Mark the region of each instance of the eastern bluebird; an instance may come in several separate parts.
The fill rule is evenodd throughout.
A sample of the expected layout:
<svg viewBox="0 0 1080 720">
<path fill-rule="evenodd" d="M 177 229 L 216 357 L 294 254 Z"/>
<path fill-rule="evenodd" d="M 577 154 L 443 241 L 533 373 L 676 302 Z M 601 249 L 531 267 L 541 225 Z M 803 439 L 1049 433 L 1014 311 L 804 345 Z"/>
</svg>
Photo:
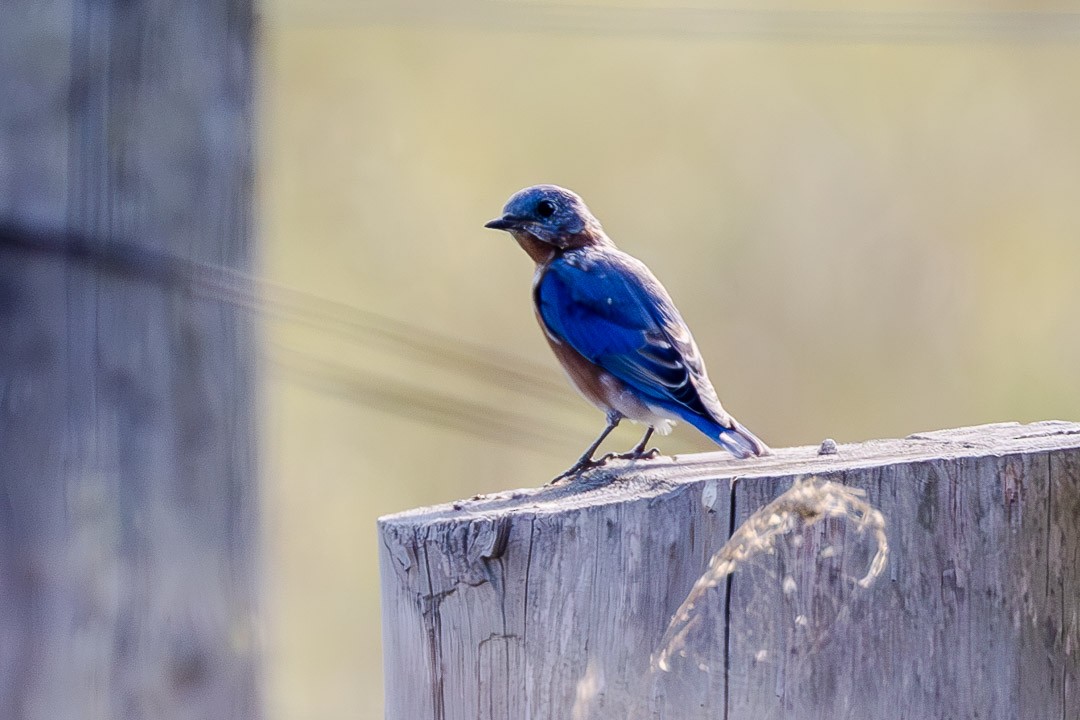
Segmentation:
<svg viewBox="0 0 1080 720">
<path fill-rule="evenodd" d="M 653 455 L 645 449 L 654 430 L 666 435 L 677 420 L 686 421 L 740 459 L 769 454 L 769 448 L 723 409 L 689 330 L 664 287 L 643 263 L 616 248 L 578 194 L 555 185 L 538 185 L 516 192 L 505 205 L 502 216 L 487 223 L 484 227 L 509 231 L 537 265 L 532 287 L 535 313 L 551 348 L 579 392 L 607 415 L 607 426 L 576 463 L 556 480 L 603 463 L 610 457 L 637 459 Z M 592 460 L 596 449 L 623 418 L 648 425 L 643 438 L 630 452 Z"/>
</svg>

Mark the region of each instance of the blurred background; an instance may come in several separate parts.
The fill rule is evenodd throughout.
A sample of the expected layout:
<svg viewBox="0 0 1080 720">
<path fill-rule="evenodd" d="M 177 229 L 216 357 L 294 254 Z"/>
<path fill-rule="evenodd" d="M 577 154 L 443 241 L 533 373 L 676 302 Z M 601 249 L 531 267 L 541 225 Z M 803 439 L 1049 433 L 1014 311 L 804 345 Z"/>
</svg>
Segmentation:
<svg viewBox="0 0 1080 720">
<path fill-rule="evenodd" d="M 692 328 L 727 409 L 774 446 L 901 436 L 921 430 L 998 421 L 1080 417 L 1080 25 L 1072 3 L 984 2 L 572 2 L 362 3 L 278 0 L 265 6 L 260 182 L 267 277 L 355 309 L 334 323 L 271 322 L 266 428 L 272 707 L 279 719 L 379 717 L 381 679 L 374 521 L 381 514 L 500 489 L 539 485 L 566 467 L 603 426 L 603 418 L 567 387 L 533 319 L 530 301 L 531 262 L 508 235 L 482 229 L 514 190 L 542 181 L 579 191 L 621 248 L 645 261 L 666 284 Z M 708 441 L 683 426 L 659 444 L 666 453 L 712 450 Z M 619 430 L 609 447 L 627 449 L 639 436 L 633 426 Z"/>
<path fill-rule="evenodd" d="M 258 7 L 256 51 L 246 2 L 209 0 L 188 4 L 18 0 L 0 24 L 0 219 L 78 228 L 103 242 L 131 236 L 180 256 L 247 271 L 258 238 L 257 275 L 266 281 L 258 411 L 247 413 L 254 380 L 245 320 L 165 289 L 141 265 L 102 279 L 98 267 L 48 265 L 8 251 L 0 266 L 0 453 L 27 464 L 0 469 L 0 602 L 0 667 L 0 695 L 29 718 L 165 716 L 154 703 L 203 685 L 237 686 L 213 701 L 240 716 L 261 702 L 272 720 L 352 720 L 383 715 L 376 525 L 379 515 L 503 489 L 540 485 L 572 463 L 603 426 L 603 416 L 572 393 L 536 325 L 529 299 L 533 265 L 508 235 L 482 228 L 520 187 L 550 181 L 580 192 L 619 247 L 645 261 L 667 286 L 694 332 L 725 407 L 772 446 L 854 441 L 985 422 L 1080 417 L 1080 5 L 1067 1 L 631 0 L 408 0 L 270 0 Z M 659 444 L 666 454 L 714 450 L 705 438 L 682 426 Z M 249 120 L 256 127 L 256 230 L 249 229 Z M 13 310 L 26 295 L 57 312 L 19 318 Z M 604 447 L 625 451 L 640 437 L 628 424 Z M 55 628 L 56 645 L 38 649 L 31 628 Z M 24 698 L 64 696 L 74 715 Z M 255 472 L 252 416 L 257 416 L 262 462 Z M 192 700 L 175 717 L 212 717 Z M 252 56 L 259 86 L 254 108 L 248 91 Z M 67 429 L 23 421 L 73 417 Z M 25 691 L 22 671 L 47 677 Z M 161 407 L 181 410 L 182 423 L 155 413 Z M 119 656 L 114 676 L 98 669 Z"/>
</svg>

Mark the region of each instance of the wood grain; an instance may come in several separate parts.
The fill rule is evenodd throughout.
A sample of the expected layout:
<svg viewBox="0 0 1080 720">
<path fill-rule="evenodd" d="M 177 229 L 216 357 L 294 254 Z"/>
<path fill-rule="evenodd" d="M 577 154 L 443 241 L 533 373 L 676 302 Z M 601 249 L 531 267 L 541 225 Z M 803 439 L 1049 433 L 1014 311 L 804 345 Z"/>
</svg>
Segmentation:
<svg viewBox="0 0 1080 720">
<path fill-rule="evenodd" d="M 0 607 L 0 717 L 16 720 L 256 718 L 261 715 L 257 676 L 257 510 L 254 403 L 254 327 L 243 311 L 193 295 L 152 273 L 141 273 L 137 255 L 124 273 L 104 272 L 92 255 L 121 241 L 138 250 L 249 271 L 253 264 L 251 139 L 253 11 L 250 3 L 216 0 L 182 3 L 81 0 L 51 3 L 7 2 L 0 28 L 0 218 L 7 234 L 50 239 L 54 248 L 76 235 L 84 245 L 78 256 L 33 251 L 34 242 L 0 244 Z"/>
<path fill-rule="evenodd" d="M 1077 652 L 1080 636 L 1080 424 L 1047 422 L 1028 425 L 1011 423 L 918 434 L 908 438 L 839 446 L 837 454 L 818 455 L 816 447 L 782 449 L 769 457 L 744 462 L 716 453 L 617 465 L 568 485 L 518 491 L 383 517 L 380 526 L 387 720 L 491 718 L 725 718 L 732 720 L 771 718 L 1075 718 L 1080 704 Z M 737 524 L 807 475 L 861 489 L 885 517 L 891 554 L 881 578 L 864 590 L 851 580 L 865 571 L 866 541 L 842 521 L 821 522 L 789 545 L 738 570 L 708 596 L 686 655 L 666 673 L 649 662 L 676 609 Z"/>
</svg>

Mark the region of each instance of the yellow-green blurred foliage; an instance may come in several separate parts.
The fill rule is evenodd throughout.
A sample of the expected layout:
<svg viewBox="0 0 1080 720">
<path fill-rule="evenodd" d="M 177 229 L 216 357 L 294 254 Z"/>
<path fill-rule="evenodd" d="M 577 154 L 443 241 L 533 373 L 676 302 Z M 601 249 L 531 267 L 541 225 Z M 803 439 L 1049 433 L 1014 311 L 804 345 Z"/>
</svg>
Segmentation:
<svg viewBox="0 0 1080 720">
<path fill-rule="evenodd" d="M 725 406 L 773 446 L 855 440 L 989 421 L 1080 417 L 1080 33 L 1030 14 L 1000 15 L 996 11 L 1031 9 L 1030 3 L 926 3 L 885 5 L 845 2 L 770 8 L 749 2 L 728 15 L 648 5 L 498 2 L 452 5 L 279 1 L 266 8 L 262 110 L 262 228 L 267 276 L 278 282 L 476 345 L 500 347 L 561 382 L 530 308 L 531 263 L 507 235 L 482 228 L 514 190 L 537 182 L 561 183 L 581 193 L 619 246 L 647 262 L 668 287 L 693 329 Z M 375 519 L 379 514 L 498 489 L 540 484 L 568 465 L 602 426 L 602 415 L 571 395 L 545 399 L 421 345 L 414 348 L 325 324 L 297 324 L 271 319 L 266 435 L 270 703 L 281 720 L 381 718 L 381 673 Z M 682 427 L 660 445 L 669 453 L 713 449 Z M 612 448 L 629 447 L 637 427 L 614 437 Z M 470 402 L 456 417 L 452 398 Z"/>
</svg>

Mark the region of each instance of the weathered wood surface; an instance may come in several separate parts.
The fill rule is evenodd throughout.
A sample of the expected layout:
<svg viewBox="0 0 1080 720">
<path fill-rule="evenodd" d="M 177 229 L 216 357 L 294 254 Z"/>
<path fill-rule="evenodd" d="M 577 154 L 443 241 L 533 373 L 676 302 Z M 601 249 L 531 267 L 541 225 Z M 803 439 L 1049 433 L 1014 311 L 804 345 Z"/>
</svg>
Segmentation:
<svg viewBox="0 0 1080 720">
<path fill-rule="evenodd" d="M 247 719 L 260 717 L 255 609 L 258 569 L 253 326 L 243 311 L 192 294 L 154 270 L 160 266 L 139 250 L 250 271 L 255 253 L 251 228 L 253 7 L 243 0 L 121 2 L 117 0 L 10 0 L 0 12 L 0 580 L 0 718 L 6 720 Z M 98 262 L 119 240 L 130 244 L 123 263 Z M 64 253 L 65 244 L 78 239 L 79 252 Z"/>
<path fill-rule="evenodd" d="M 1080 710 L 1080 423 L 1048 422 L 974 427 L 839 447 L 837 455 L 818 455 L 816 447 L 781 449 L 772 457 L 743 462 L 715 453 L 618 466 L 574 484 L 514 492 L 383 517 L 380 526 L 387 720 L 722 718 L 730 720 L 861 718 L 1074 720 Z M 729 587 L 717 586 L 701 609 L 705 622 L 695 628 L 694 653 L 665 673 L 649 665 L 671 617 L 735 525 L 808 474 L 866 490 L 866 499 L 884 513 L 891 552 L 884 572 L 867 590 L 849 581 L 866 569 L 850 546 L 863 541 L 844 522 L 819 524 L 796 549 L 735 572 Z M 820 558 L 827 547 L 859 567 L 839 568 Z"/>
</svg>

